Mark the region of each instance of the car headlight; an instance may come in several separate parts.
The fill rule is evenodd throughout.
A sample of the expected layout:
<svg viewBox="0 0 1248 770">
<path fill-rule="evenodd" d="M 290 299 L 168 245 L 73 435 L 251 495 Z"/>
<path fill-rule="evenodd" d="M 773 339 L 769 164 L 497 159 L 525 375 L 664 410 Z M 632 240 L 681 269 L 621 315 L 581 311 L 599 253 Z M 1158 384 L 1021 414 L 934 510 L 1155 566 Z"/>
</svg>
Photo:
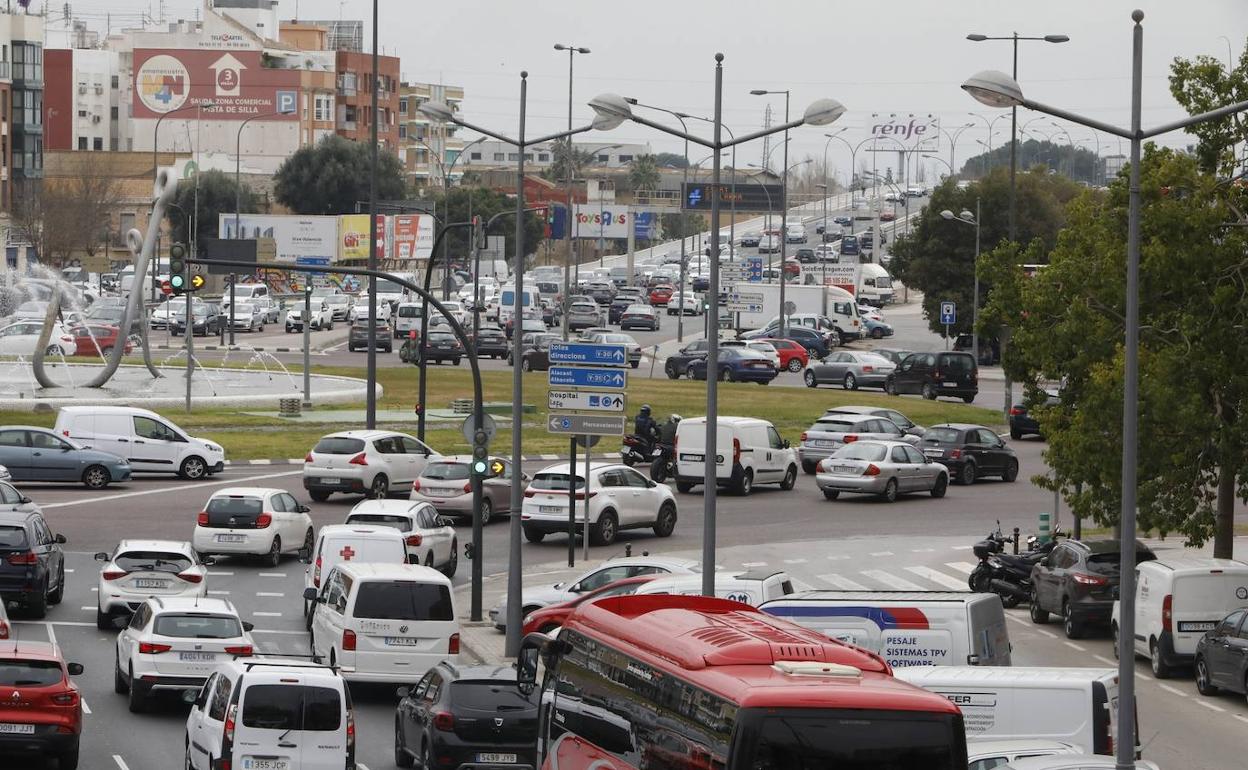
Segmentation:
<svg viewBox="0 0 1248 770">
<path fill-rule="evenodd" d="M 526 615 L 523 620 L 523 625 L 528 625 L 532 620 L 533 615 L 529 614 L 531 615 Z"/>
</svg>

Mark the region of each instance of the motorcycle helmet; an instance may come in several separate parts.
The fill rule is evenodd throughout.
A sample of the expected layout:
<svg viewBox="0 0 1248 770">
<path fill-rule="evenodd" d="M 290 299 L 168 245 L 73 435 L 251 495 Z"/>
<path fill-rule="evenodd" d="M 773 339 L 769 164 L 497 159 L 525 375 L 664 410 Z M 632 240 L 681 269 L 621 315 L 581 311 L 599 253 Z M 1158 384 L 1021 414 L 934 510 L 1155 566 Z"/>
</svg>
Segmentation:
<svg viewBox="0 0 1248 770">
<path fill-rule="evenodd" d="M 669 416 L 669 420 L 673 423 L 677 424 L 683 419 L 679 414 L 673 414 Z"/>
<path fill-rule="evenodd" d="M 651 407 L 647 404 L 643 404 L 639 411 L 639 416 L 649 416 L 651 413 Z"/>
</svg>

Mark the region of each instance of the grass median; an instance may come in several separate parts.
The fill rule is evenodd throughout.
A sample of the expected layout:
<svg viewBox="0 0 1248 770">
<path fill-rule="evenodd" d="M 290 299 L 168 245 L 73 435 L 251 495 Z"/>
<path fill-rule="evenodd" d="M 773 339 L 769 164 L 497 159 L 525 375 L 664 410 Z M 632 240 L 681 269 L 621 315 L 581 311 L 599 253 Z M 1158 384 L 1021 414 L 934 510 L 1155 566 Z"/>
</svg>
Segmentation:
<svg viewBox="0 0 1248 770">
<path fill-rule="evenodd" d="M 888 406 L 899 410 L 920 425 L 944 422 L 968 422 L 1000 427 L 1002 420 L 998 411 L 958 403 L 897 398 L 878 393 L 766 386 L 743 383 L 719 383 L 719 415 L 754 416 L 770 420 L 784 437 L 793 442 L 828 408 L 851 404 Z M 296 422 L 249 413 L 266 409 L 202 408 L 187 414 L 178 409 L 163 408 L 162 412 L 189 432 L 220 442 L 230 460 L 301 458 L 324 433 L 361 426 L 334 423 Z M 642 404 L 650 404 L 660 422 L 673 412 L 687 418 L 706 414 L 706 382 L 635 378 L 629 381 L 627 411 L 631 417 Z M 525 455 L 566 452 L 568 437 L 549 434 L 546 429 L 546 373 L 524 374 L 524 401 L 537 409 L 527 414 L 521 431 Z M 378 409 L 404 411 L 412 416 L 409 421 L 383 422 L 380 426 L 414 432 L 418 381 L 416 367 L 378 368 L 377 377 L 385 392 L 378 402 Z M 447 409 L 454 399 L 472 397 L 471 371 L 465 366 L 430 366 L 426 404 L 433 409 Z M 511 402 L 512 396 L 511 371 L 489 371 L 482 374 L 486 402 Z M 466 453 L 469 448 L 458 428 L 427 430 L 427 441 L 442 453 Z M 0 424 L 54 425 L 55 413 L 0 410 Z M 313 373 L 363 377 L 362 367 L 313 367 Z M 512 432 L 503 428 L 492 443 L 494 452 L 509 455 Z M 362 404 L 325 405 L 312 412 L 339 409 L 361 409 Z M 618 448 L 608 441 L 603 446 L 612 453 Z"/>
</svg>

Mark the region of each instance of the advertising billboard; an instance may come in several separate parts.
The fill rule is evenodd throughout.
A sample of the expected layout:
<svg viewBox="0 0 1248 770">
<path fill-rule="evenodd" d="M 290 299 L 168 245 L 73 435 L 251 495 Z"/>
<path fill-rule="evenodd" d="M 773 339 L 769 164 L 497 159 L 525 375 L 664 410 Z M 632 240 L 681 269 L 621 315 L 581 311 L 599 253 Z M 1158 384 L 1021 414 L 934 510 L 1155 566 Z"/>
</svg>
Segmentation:
<svg viewBox="0 0 1248 770">
<path fill-rule="evenodd" d="M 265 115 L 272 121 L 298 121 L 297 102 L 300 84 L 300 71 L 277 69 L 262 66 L 260 51 L 185 50 L 175 49 L 136 49 L 134 53 L 133 116 L 137 118 L 155 118 L 179 109 L 201 105 L 216 120 L 240 120 Z"/>
<path fill-rule="evenodd" d="M 938 116 L 927 114 L 895 113 L 876 113 L 869 118 L 866 126 L 868 135 L 878 140 L 865 145 L 864 149 L 877 152 L 919 151 L 936 152 L 940 150 L 940 124 Z"/>
<path fill-rule="evenodd" d="M 415 214 L 402 214 L 389 216 L 390 227 L 389 240 L 392 246 L 392 256 L 400 260 L 425 259 L 430 255 L 434 238 L 434 221 L 432 216 Z"/>
<path fill-rule="evenodd" d="M 338 238 L 337 259 L 341 261 L 367 261 L 370 232 L 368 214 L 352 214 L 338 216 Z M 387 257 L 386 216 L 379 214 L 377 218 L 377 258 L 382 259 Z"/>
<path fill-rule="evenodd" d="M 701 183 L 688 183 L 683 186 L 682 195 L 682 209 L 689 211 L 711 211 L 711 191 L 718 190 L 721 210 L 726 211 L 733 207 L 735 200 L 735 210 L 739 212 L 763 212 L 779 208 L 782 200 L 782 186 L 778 184 L 762 184 L 752 181 L 739 181 L 735 186 L 730 183 L 717 186 Z"/>
<path fill-rule="evenodd" d="M 624 239 L 628 238 L 627 221 L 627 208 L 614 204 L 600 208 L 596 203 L 574 206 L 573 237 L 585 239 Z M 656 237 L 658 218 L 653 212 L 633 212 L 635 239 L 652 239 Z"/>
<path fill-rule="evenodd" d="M 219 217 L 219 236 L 223 239 L 245 238 L 249 239 L 272 238 L 276 246 L 276 261 L 305 264 L 325 264 L 307 261 L 321 259 L 332 260 L 337 252 L 338 228 L 338 218 L 333 216 L 271 215 L 249 214 L 239 215 L 237 230 L 235 224 L 235 215 L 222 213 Z"/>
</svg>

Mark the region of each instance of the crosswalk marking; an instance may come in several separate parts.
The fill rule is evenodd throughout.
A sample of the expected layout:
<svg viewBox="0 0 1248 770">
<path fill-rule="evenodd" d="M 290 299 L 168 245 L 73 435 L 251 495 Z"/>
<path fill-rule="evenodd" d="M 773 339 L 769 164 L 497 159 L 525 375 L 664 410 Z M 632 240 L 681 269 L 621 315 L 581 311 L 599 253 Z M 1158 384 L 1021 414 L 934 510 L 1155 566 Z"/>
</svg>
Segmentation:
<svg viewBox="0 0 1248 770">
<path fill-rule="evenodd" d="M 284 598 L 285 594 L 280 592 L 258 592 L 255 595 L 259 597 Z"/>
<path fill-rule="evenodd" d="M 914 566 L 910 567 L 906 567 L 907 571 L 945 587 L 959 591 L 968 590 L 964 582 L 956 578 L 950 576 L 931 568 L 919 566 Z"/>
<path fill-rule="evenodd" d="M 808 559 L 802 558 L 796 558 L 792 559 L 786 559 L 783 561 L 787 564 L 799 564 L 806 563 Z"/>
<path fill-rule="evenodd" d="M 835 588 L 842 590 L 867 590 L 866 586 L 862 585 L 835 573 L 816 576 L 818 579 L 830 584 Z"/>
<path fill-rule="evenodd" d="M 957 562 L 948 562 L 944 565 L 956 571 L 969 575 L 975 568 L 975 564 L 963 561 L 959 561 Z"/>
<path fill-rule="evenodd" d="M 879 552 L 873 552 L 869 554 L 874 557 L 891 556 L 896 555 L 890 551 L 881 551 Z"/>
<path fill-rule="evenodd" d="M 741 566 L 748 568 L 763 567 L 767 566 L 767 562 L 743 562 Z"/>
<path fill-rule="evenodd" d="M 897 590 L 916 591 L 920 591 L 924 590 L 921 586 L 882 570 L 863 570 L 861 574 L 871 579 L 884 584 L 889 588 Z"/>
</svg>

